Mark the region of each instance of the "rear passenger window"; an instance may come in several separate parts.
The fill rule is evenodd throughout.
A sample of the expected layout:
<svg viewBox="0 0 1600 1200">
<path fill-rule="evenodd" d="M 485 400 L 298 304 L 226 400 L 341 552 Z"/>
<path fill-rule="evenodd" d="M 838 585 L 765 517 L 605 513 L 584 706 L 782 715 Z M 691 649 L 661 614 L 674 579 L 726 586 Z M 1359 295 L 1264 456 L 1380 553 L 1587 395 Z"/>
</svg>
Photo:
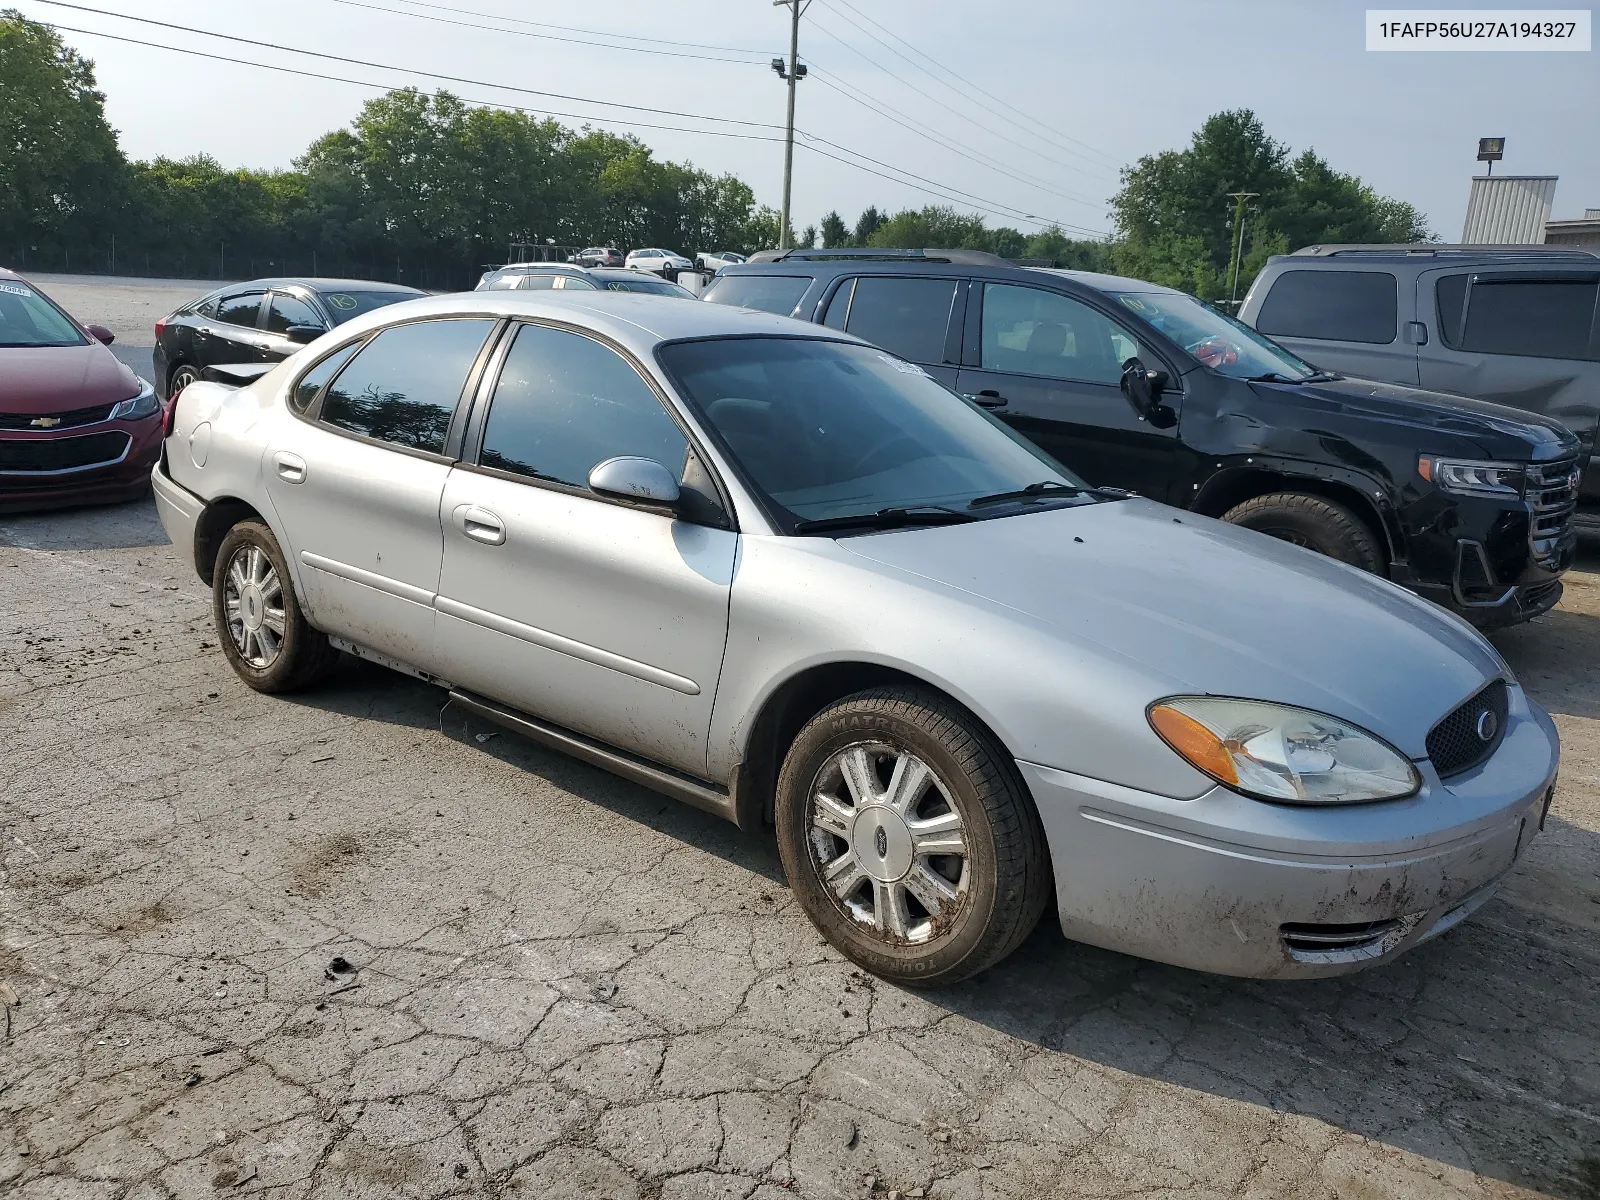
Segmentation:
<svg viewBox="0 0 1600 1200">
<path fill-rule="evenodd" d="M 839 286 L 829 303 L 824 322 L 828 327 L 838 330 L 844 330 L 855 283 L 854 279 L 847 279 Z"/>
<path fill-rule="evenodd" d="M 222 322 L 238 326 L 254 328 L 257 324 L 260 307 L 265 293 L 255 292 L 223 298 L 219 301 L 216 319 Z"/>
<path fill-rule="evenodd" d="M 1569 359 L 1587 359 L 1595 356 L 1590 341 L 1600 283 L 1593 279 L 1502 280 L 1481 276 L 1474 278 L 1466 297 L 1467 308 L 1460 349 L 1471 352 Z"/>
<path fill-rule="evenodd" d="M 717 303 L 769 312 L 786 316 L 792 313 L 812 281 L 811 277 L 763 275 L 719 276 L 704 293 L 703 299 Z"/>
<path fill-rule="evenodd" d="M 687 442 L 683 434 L 637 371 L 615 351 L 587 336 L 542 326 L 526 325 L 519 330 L 497 383 L 485 427 L 480 466 L 584 488 L 593 467 L 615 456 L 638 456 L 660 462 L 677 478 L 685 466 Z"/>
<path fill-rule="evenodd" d="M 1465 274 L 1442 276 L 1436 284 L 1437 319 L 1441 339 L 1447 346 L 1459 347 L 1467 284 L 1469 276 Z"/>
<path fill-rule="evenodd" d="M 1290 270 L 1278 276 L 1264 300 L 1254 325 L 1260 332 L 1272 335 L 1322 340 L 1386 344 L 1394 342 L 1397 335 L 1397 279 L 1389 272 L 1314 270 Z"/>
<path fill-rule="evenodd" d="M 298 412 L 305 412 L 325 385 L 349 359 L 361 342 L 357 341 L 325 358 L 315 365 L 300 378 L 290 399 L 291 406 Z"/>
<path fill-rule="evenodd" d="M 320 420 L 341 429 L 406 448 L 441 454 L 450 423 L 471 367 L 495 322 L 487 318 L 415 322 L 386 329 L 364 347 L 326 390 Z"/>
<path fill-rule="evenodd" d="M 943 361 L 950 316 L 957 282 L 947 279 L 882 277 L 865 276 L 857 279 L 846 325 L 847 331 L 913 362 L 938 363 Z"/>
</svg>

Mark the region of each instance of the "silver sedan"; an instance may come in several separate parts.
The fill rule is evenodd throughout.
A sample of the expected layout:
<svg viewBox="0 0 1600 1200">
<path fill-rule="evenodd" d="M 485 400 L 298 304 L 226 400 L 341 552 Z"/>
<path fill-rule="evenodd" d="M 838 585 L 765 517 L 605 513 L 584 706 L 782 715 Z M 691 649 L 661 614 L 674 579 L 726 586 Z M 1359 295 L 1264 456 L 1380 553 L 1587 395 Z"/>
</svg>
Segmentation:
<svg viewBox="0 0 1600 1200">
<path fill-rule="evenodd" d="M 244 683 L 268 693 L 311 686 L 349 653 L 435 683 L 466 709 L 775 839 L 796 897 L 824 935 L 854 962 L 894 980 L 933 985 L 969 977 L 1014 950 L 1052 900 L 1068 937 L 1201 970 L 1260 977 L 1328 976 L 1384 961 L 1452 927 L 1487 899 L 1543 823 L 1558 767 L 1557 733 L 1491 646 L 1457 619 L 1382 580 L 1282 542 L 1114 491 L 1093 489 L 913 365 L 831 330 L 759 313 L 619 293 L 485 293 L 410 301 L 349 322 L 242 388 L 196 383 L 175 400 L 154 491 L 170 537 L 212 589 L 221 648 Z"/>
</svg>

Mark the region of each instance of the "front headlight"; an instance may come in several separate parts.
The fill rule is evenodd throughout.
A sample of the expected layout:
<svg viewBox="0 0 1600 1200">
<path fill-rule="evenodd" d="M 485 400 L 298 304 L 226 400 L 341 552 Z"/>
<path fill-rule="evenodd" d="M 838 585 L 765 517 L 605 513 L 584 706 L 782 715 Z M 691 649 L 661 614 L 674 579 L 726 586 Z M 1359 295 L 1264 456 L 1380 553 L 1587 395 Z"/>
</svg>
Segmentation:
<svg viewBox="0 0 1600 1200">
<path fill-rule="evenodd" d="M 1197 769 L 1231 789 L 1256 799 L 1295 803 L 1350 803 L 1405 797 L 1418 790 L 1422 780 L 1411 762 L 1387 743 L 1344 721 L 1308 710 L 1266 702 L 1205 697 L 1175 697 L 1153 704 L 1148 711 L 1149 723 L 1166 744 Z"/>
<path fill-rule="evenodd" d="M 116 420 L 142 419 L 153 415 L 161 409 L 152 383 L 139 378 L 140 390 L 136 396 L 116 404 L 107 419 Z"/>
<path fill-rule="evenodd" d="M 1521 496 L 1526 471 L 1522 464 L 1488 461 L 1447 459 L 1423 454 L 1418 461 L 1418 472 L 1422 478 L 1449 492 L 1466 495 L 1499 496 Z"/>
</svg>

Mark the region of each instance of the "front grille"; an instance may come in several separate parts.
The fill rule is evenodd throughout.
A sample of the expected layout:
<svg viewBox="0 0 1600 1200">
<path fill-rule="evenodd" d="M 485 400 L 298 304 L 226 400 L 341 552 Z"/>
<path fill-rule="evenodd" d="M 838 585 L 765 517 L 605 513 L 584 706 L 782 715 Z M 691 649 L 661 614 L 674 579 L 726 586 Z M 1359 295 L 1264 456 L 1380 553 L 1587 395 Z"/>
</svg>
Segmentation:
<svg viewBox="0 0 1600 1200">
<path fill-rule="evenodd" d="M 1454 710 L 1435 726 L 1426 739 L 1427 752 L 1439 776 L 1447 778 L 1475 767 L 1492 755 L 1504 737 L 1508 708 L 1507 686 L 1503 680 L 1495 680 L 1466 702 Z M 1487 739 L 1481 735 L 1485 730 L 1491 735 Z"/>
<path fill-rule="evenodd" d="M 30 440 L 0 440 L 0 473 L 44 473 L 64 471 L 113 463 L 121 459 L 128 449 L 131 439 L 126 433 L 113 431 L 85 436 Z"/>
<path fill-rule="evenodd" d="M 1560 542 L 1570 527 L 1576 507 L 1581 473 L 1576 458 L 1570 458 L 1552 462 L 1531 464 L 1527 470 L 1526 496 L 1531 512 L 1530 534 L 1534 558 L 1543 565 L 1551 563 L 1557 555 Z"/>
<path fill-rule="evenodd" d="M 75 428 L 108 420 L 114 405 L 101 405 L 89 408 L 46 414 L 22 414 L 0 413 L 0 430 L 35 430 Z M 56 423 L 40 425 L 40 421 Z"/>
</svg>

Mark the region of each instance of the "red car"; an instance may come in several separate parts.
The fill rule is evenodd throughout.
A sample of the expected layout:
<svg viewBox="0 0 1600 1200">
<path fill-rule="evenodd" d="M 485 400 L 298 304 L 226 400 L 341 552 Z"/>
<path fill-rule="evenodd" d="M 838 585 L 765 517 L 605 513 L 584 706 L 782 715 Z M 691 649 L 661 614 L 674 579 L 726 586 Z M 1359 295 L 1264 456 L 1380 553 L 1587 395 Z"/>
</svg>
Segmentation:
<svg viewBox="0 0 1600 1200">
<path fill-rule="evenodd" d="M 123 501 L 143 494 L 162 445 L 162 410 L 152 385 L 136 375 L 106 348 L 113 334 L 99 326 L 82 326 L 25 279 L 0 267 L 0 511 Z"/>
</svg>

